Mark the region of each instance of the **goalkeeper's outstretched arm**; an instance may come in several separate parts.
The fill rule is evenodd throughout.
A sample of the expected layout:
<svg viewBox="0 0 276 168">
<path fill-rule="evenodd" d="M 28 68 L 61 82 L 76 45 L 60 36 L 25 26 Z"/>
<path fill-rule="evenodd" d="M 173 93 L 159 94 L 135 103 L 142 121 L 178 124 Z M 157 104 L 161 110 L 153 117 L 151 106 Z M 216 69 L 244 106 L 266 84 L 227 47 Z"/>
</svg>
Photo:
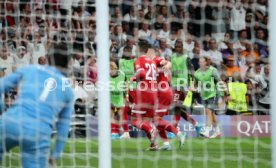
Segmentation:
<svg viewBox="0 0 276 168">
<path fill-rule="evenodd" d="M 5 93 L 16 87 L 22 78 L 22 72 L 21 74 L 19 70 L 17 70 L 17 71 L 7 76 L 2 78 L 1 80 L 0 78 L 0 94 Z"/>
</svg>

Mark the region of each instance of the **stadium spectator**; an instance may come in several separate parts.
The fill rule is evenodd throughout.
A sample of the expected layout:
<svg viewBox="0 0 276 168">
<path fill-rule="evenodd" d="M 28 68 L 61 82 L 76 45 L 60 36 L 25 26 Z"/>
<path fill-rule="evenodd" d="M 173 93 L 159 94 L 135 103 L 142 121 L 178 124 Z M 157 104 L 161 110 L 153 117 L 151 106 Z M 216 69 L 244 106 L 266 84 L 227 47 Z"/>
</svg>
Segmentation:
<svg viewBox="0 0 276 168">
<path fill-rule="evenodd" d="M 234 33 L 234 39 L 237 39 L 238 37 L 238 32 L 246 28 L 246 24 L 245 20 L 246 16 L 246 10 L 245 10 L 241 1 L 242 0 L 236 0 L 236 1 L 232 6 L 230 17 L 230 28 Z"/>
<path fill-rule="evenodd" d="M 38 64 L 41 65 L 46 65 L 46 61 L 45 57 L 42 56 L 38 58 Z"/>
<path fill-rule="evenodd" d="M 124 48 L 127 47 L 131 48 L 131 55 L 135 57 L 137 56 L 137 48 L 135 44 L 135 40 L 132 36 L 128 36 L 126 41 L 126 45 L 122 47 L 119 49 L 118 58 L 121 58 L 123 54 Z"/>
<path fill-rule="evenodd" d="M 247 77 L 254 83 L 252 84 L 258 85 L 259 89 L 263 90 L 263 89 L 267 88 L 267 84 L 264 77 L 261 73 L 261 69 L 262 69 L 260 64 L 258 63 L 259 64 L 255 64 L 255 66 L 248 69 L 247 73 Z"/>
<path fill-rule="evenodd" d="M 37 63 L 39 58 L 41 57 L 45 57 L 46 55 L 46 50 L 45 43 L 42 42 L 42 40 L 41 36 L 39 32 L 35 32 L 34 37 L 34 44 L 30 44 L 32 45 L 31 49 L 32 47 L 32 51 L 31 55 L 32 53 L 33 62 L 36 63 Z"/>
<path fill-rule="evenodd" d="M 87 60 L 86 67 L 87 65 L 87 80 L 95 84 L 97 80 L 97 70 L 96 61 L 96 57 L 92 56 L 93 57 L 89 57 Z"/>
<path fill-rule="evenodd" d="M 6 75 L 10 75 L 8 74 L 12 73 L 13 68 L 14 64 L 14 61 L 12 57 L 8 52 L 6 45 L 4 44 L 2 47 L 0 54 L 0 67 L 5 68 L 6 68 L 5 73 Z"/>
<path fill-rule="evenodd" d="M 116 6 L 114 9 L 114 11 L 111 16 L 113 22 L 118 23 L 123 20 L 123 17 L 119 6 Z"/>
<path fill-rule="evenodd" d="M 184 50 L 188 52 L 189 53 L 191 53 L 194 48 L 194 42 L 191 35 L 189 34 L 187 34 L 186 37 L 185 42 L 184 40 L 183 46 Z"/>
<path fill-rule="evenodd" d="M 146 21 L 145 21 L 140 24 L 142 24 L 141 28 L 138 32 L 138 38 L 149 38 L 151 34 L 151 31 L 149 27 L 149 23 Z"/>
<path fill-rule="evenodd" d="M 211 39 L 210 42 L 210 50 L 207 52 L 209 52 L 212 63 L 215 67 L 220 68 L 223 61 L 222 57 L 222 53 L 219 51 L 218 50 L 217 43 L 215 39 Z"/>
<path fill-rule="evenodd" d="M 125 45 L 127 39 L 127 35 L 123 32 L 122 27 L 121 25 L 116 25 L 114 28 L 114 30 L 112 34 L 111 35 L 111 40 L 115 42 L 116 42 L 117 46 L 118 44 L 118 49 L 119 49 Z"/>
<path fill-rule="evenodd" d="M 165 24 L 164 22 L 162 28 L 158 33 L 158 37 L 161 38 L 169 39 L 170 35 L 170 27 L 169 23 L 165 22 Z"/>
<path fill-rule="evenodd" d="M 15 68 L 18 68 L 31 64 L 32 60 L 30 53 L 28 53 L 25 46 L 19 46 L 17 50 L 18 50 L 17 54 L 14 56 L 14 60 Z"/>
<path fill-rule="evenodd" d="M 226 76 L 231 77 L 235 74 L 233 73 L 237 73 L 240 74 L 240 69 L 239 67 L 235 65 L 235 60 L 234 56 L 231 56 L 227 58 L 226 65 Z"/>
<path fill-rule="evenodd" d="M 76 100 L 80 100 L 80 102 L 84 103 L 86 102 L 88 98 L 88 94 L 86 92 L 83 88 L 82 85 L 83 83 L 78 81 L 74 76 L 70 78 L 71 80 L 73 93 L 74 95 L 74 102 L 76 102 Z"/>
<path fill-rule="evenodd" d="M 170 58 L 172 54 L 172 51 L 169 47 L 167 43 L 167 40 L 163 38 L 162 37 L 159 41 L 159 48 L 160 56 L 164 58 Z"/>
<path fill-rule="evenodd" d="M 74 76 L 78 78 L 79 77 L 81 76 L 82 70 L 81 64 L 83 57 L 83 53 L 79 51 L 76 51 L 73 56 L 73 66 Z"/>
<path fill-rule="evenodd" d="M 136 5 L 133 5 L 130 9 L 129 13 L 125 14 L 123 18 L 124 21 L 131 22 L 139 21 L 138 18 L 137 9 Z"/>
<path fill-rule="evenodd" d="M 163 24 L 165 20 L 162 14 L 157 14 L 154 25 L 154 29 L 157 30 L 161 30 L 163 28 Z"/>
</svg>

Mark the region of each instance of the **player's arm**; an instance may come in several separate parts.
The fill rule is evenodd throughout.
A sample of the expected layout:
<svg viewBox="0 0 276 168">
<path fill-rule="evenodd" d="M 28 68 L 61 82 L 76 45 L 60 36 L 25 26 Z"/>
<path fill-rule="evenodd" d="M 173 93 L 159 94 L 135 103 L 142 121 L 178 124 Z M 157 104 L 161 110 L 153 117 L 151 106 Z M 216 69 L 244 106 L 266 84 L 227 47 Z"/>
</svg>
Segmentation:
<svg viewBox="0 0 276 168">
<path fill-rule="evenodd" d="M 71 116 L 73 109 L 74 103 L 72 98 L 71 102 L 68 103 L 66 107 L 64 107 L 62 111 L 59 113 L 58 120 L 56 124 L 57 131 L 57 135 L 55 143 L 53 148 L 51 152 L 51 158 L 57 160 L 60 156 L 65 144 L 68 137 L 69 131 L 70 126 Z"/>
<path fill-rule="evenodd" d="M 138 63 L 134 63 L 134 67 L 135 73 L 133 77 L 132 76 L 131 81 L 140 80 L 141 80 L 145 79 L 146 73 L 145 69 Z"/>
<path fill-rule="evenodd" d="M 128 95 L 128 90 L 129 86 L 128 85 L 127 77 L 124 73 L 124 96 L 127 97 Z"/>
<path fill-rule="evenodd" d="M 195 70 L 191 60 L 190 58 L 187 58 L 187 63 L 186 64 L 188 71 L 189 76 L 193 77 L 194 75 Z"/>
<path fill-rule="evenodd" d="M 196 77 L 193 77 L 193 81 L 192 81 L 190 86 L 189 87 L 189 91 L 191 91 L 195 93 L 199 92 L 198 91 L 198 81 Z"/>
<path fill-rule="evenodd" d="M 194 75 L 195 71 L 194 67 L 190 58 L 188 56 L 186 66 L 187 66 L 188 72 L 188 79 L 187 83 L 188 81 L 188 86 L 193 85 L 190 83 L 194 83 L 196 81 Z"/>
<path fill-rule="evenodd" d="M 171 66 L 171 62 L 161 57 L 155 57 L 154 62 L 155 62 L 157 67 L 162 67 L 163 70 L 170 70 Z"/>
<path fill-rule="evenodd" d="M 12 89 L 16 87 L 22 78 L 23 76 L 23 72 L 22 74 L 21 70 L 18 70 L 13 73 L 7 76 L 0 79 L 0 94 L 5 93 Z"/>
<path fill-rule="evenodd" d="M 212 72 L 212 77 L 214 78 L 214 82 L 217 87 L 217 83 L 222 82 L 223 82 L 221 79 L 220 75 L 217 69 L 215 67 Z M 224 93 L 227 94 L 227 92 Z"/>
<path fill-rule="evenodd" d="M 225 84 L 225 83 L 221 78 L 219 73 L 217 69 L 215 69 L 217 68 L 213 69 L 212 73 L 212 77 L 214 78 L 215 85 L 218 86 L 220 85 L 217 85 L 219 82 Z M 226 88 L 228 89 L 226 89 L 222 92 L 224 92 L 224 95 L 228 96 L 229 95 L 229 91 L 226 84 Z"/>
<path fill-rule="evenodd" d="M 228 89 L 230 89 L 227 84 L 227 90 L 226 88 L 225 94 L 226 102 L 227 102 L 231 101 L 230 90 Z"/>
</svg>

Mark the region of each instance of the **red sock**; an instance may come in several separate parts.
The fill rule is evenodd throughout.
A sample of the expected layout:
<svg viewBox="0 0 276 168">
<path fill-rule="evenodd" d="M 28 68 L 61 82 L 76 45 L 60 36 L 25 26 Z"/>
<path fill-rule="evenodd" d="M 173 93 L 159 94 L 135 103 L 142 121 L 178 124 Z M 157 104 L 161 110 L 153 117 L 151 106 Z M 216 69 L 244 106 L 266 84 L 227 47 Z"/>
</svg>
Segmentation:
<svg viewBox="0 0 276 168">
<path fill-rule="evenodd" d="M 128 111 L 130 110 L 129 106 L 125 106 L 123 110 L 122 119 L 122 125 L 124 132 L 129 132 L 128 123 Z"/>
<path fill-rule="evenodd" d="M 159 130 L 159 134 L 163 141 L 164 142 L 168 142 L 168 137 L 167 139 L 166 131 L 164 130 Z"/>
<path fill-rule="evenodd" d="M 120 131 L 120 125 L 118 124 L 116 124 L 115 128 L 116 126 L 116 131 L 119 135 Z"/>
<path fill-rule="evenodd" d="M 179 122 L 181 118 L 182 117 L 178 115 L 174 115 L 173 121 L 174 119 L 173 126 L 176 128 L 177 127 Z"/>
<path fill-rule="evenodd" d="M 176 136 L 178 132 L 179 131 L 175 128 L 177 127 L 175 127 L 167 121 L 163 120 L 164 119 L 160 119 L 156 122 L 158 122 L 157 125 L 158 130 L 164 130 L 174 133 Z"/>
<path fill-rule="evenodd" d="M 114 123 L 111 123 L 111 133 L 115 134 L 119 134 L 119 125 Z"/>
<path fill-rule="evenodd" d="M 182 112 L 181 115 L 185 120 L 189 122 L 193 125 L 195 126 L 196 125 L 196 121 L 186 112 Z"/>
</svg>

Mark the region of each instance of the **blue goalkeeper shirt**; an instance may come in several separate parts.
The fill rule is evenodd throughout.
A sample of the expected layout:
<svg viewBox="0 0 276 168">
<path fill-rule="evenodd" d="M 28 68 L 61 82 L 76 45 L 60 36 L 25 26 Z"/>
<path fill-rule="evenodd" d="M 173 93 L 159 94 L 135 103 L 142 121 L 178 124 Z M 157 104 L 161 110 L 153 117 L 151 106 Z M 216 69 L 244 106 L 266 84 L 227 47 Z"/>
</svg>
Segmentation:
<svg viewBox="0 0 276 168">
<path fill-rule="evenodd" d="M 23 127 L 28 129 L 23 131 L 31 131 L 29 132 L 39 131 L 51 136 L 53 128 L 57 128 L 57 137 L 51 154 L 53 158 L 58 159 L 63 149 L 68 136 L 70 124 L 71 116 L 73 109 L 74 99 L 73 92 L 70 86 L 69 80 L 56 68 L 48 66 L 43 66 L 33 65 L 19 69 L 10 75 L 0 79 L 0 95 L 5 92 L 9 91 L 10 89 L 18 87 L 18 96 L 13 104 L 0 118 L 1 121 L 15 120 L 18 124 L 22 124 Z"/>
</svg>

